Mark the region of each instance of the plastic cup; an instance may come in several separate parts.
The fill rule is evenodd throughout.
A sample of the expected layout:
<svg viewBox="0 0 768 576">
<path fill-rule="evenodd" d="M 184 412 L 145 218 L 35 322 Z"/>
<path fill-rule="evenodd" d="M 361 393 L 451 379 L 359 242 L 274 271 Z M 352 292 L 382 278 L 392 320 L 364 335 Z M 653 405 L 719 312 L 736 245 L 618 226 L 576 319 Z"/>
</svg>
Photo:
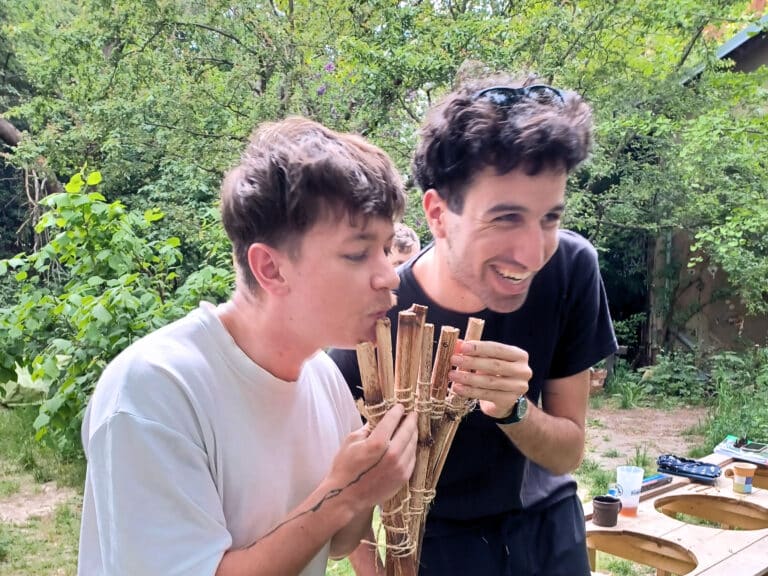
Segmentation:
<svg viewBox="0 0 768 576">
<path fill-rule="evenodd" d="M 636 466 L 619 466 L 617 469 L 617 491 L 621 501 L 622 506 L 619 513 L 624 516 L 636 516 L 640 498 L 641 488 L 644 471 L 643 468 Z"/>
<path fill-rule="evenodd" d="M 741 462 L 737 462 L 732 465 L 732 467 L 726 470 L 725 475 L 729 477 L 733 476 L 733 492 L 740 494 L 750 494 L 752 491 L 753 478 L 756 472 L 757 466 L 753 464 Z"/>
</svg>

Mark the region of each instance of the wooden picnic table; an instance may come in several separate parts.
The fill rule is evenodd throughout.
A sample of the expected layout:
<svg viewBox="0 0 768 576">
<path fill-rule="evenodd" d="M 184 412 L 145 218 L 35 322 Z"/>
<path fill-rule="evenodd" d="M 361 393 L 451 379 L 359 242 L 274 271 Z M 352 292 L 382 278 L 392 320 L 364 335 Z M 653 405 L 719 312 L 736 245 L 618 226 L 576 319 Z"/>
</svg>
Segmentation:
<svg viewBox="0 0 768 576">
<path fill-rule="evenodd" d="M 595 526 L 592 522 L 592 503 L 584 505 L 591 569 L 595 571 L 596 551 L 600 551 L 656 568 L 658 576 L 676 575 L 701 576 L 755 576 L 768 575 L 768 468 L 760 466 L 753 481 L 753 492 L 747 495 L 733 493 L 732 479 L 724 476 L 733 461 L 730 456 L 712 454 L 700 460 L 720 465 L 724 474 L 712 485 L 697 483 L 683 477 L 673 476 L 673 482 L 642 494 L 637 517 L 619 516 L 617 526 L 610 528 Z M 697 525 L 675 518 L 681 513 L 714 525 Z"/>
</svg>

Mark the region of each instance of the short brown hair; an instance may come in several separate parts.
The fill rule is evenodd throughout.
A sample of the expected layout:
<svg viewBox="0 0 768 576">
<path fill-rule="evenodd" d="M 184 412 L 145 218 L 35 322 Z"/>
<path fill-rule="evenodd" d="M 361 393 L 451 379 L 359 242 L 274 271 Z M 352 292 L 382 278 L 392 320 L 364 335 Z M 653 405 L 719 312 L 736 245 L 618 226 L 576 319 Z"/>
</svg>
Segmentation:
<svg viewBox="0 0 768 576">
<path fill-rule="evenodd" d="M 530 78 L 524 82 L 517 82 L 507 75 L 490 77 L 467 82 L 449 94 L 429 111 L 419 133 L 419 140 L 412 167 L 415 180 L 423 192 L 434 187 L 453 212 L 462 212 L 465 191 L 475 174 L 487 167 L 494 167 L 499 174 L 505 174 L 521 166 L 531 176 L 548 168 L 570 172 L 588 156 L 592 140 L 592 116 L 590 107 L 575 92 L 553 89 L 559 96 L 556 102 L 544 102 L 534 99 L 523 98 L 509 106 L 496 104 L 490 99 L 477 97 L 480 91 L 495 86 L 515 88 L 535 84 L 535 78 Z"/>
<path fill-rule="evenodd" d="M 393 241 L 393 247 L 399 252 L 408 252 L 415 246 L 420 246 L 420 241 L 416 232 L 409 226 L 403 223 L 396 223 L 395 225 Z"/>
<path fill-rule="evenodd" d="M 262 124 L 254 131 L 238 165 L 227 174 L 221 187 L 221 209 L 223 225 L 233 245 L 234 257 L 248 286 L 253 289 L 257 285 L 248 265 L 248 250 L 252 243 L 261 242 L 276 247 L 297 249 L 301 236 L 322 218 L 334 214 L 345 215 L 353 221 L 357 218 L 382 217 L 394 220 L 400 217 L 404 209 L 405 199 L 402 180 L 394 164 L 382 150 L 356 135 L 338 133 L 308 119 L 293 117 L 281 121 Z"/>
</svg>

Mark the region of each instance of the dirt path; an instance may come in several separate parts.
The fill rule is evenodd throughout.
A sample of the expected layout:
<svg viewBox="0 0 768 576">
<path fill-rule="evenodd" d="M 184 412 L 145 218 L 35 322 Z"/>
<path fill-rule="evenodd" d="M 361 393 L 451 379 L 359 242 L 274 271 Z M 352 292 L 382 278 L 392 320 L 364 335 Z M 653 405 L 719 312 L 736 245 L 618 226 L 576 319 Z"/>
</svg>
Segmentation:
<svg viewBox="0 0 768 576">
<path fill-rule="evenodd" d="M 587 456 L 597 462 L 604 468 L 609 470 L 614 467 L 625 463 L 644 453 L 653 463 L 660 454 L 673 454 L 679 456 L 687 456 L 690 449 L 700 446 L 704 442 L 701 434 L 691 432 L 699 430 L 707 415 L 707 409 L 699 407 L 687 407 L 668 410 L 655 408 L 637 408 L 629 410 L 610 408 L 589 409 L 587 416 Z"/>
<path fill-rule="evenodd" d="M 599 463 L 603 469 L 609 470 L 634 458 L 637 452 L 644 452 L 653 462 L 659 454 L 665 453 L 686 456 L 690 449 L 701 444 L 701 436 L 691 435 L 690 431 L 704 421 L 706 408 L 681 408 L 673 410 L 642 408 L 623 410 L 607 408 L 589 409 L 587 417 L 587 457 Z M 0 523 L 24 524 L 32 516 L 44 516 L 53 512 L 59 504 L 71 501 L 78 496 L 75 489 L 57 487 L 55 483 L 37 484 L 29 476 L 18 476 L 13 480 L 19 484 L 18 490 L 6 495 L 0 495 Z"/>
<path fill-rule="evenodd" d="M 19 475 L 14 477 L 13 482 L 18 484 L 18 490 L 7 496 L 0 496 L 0 523 L 4 523 L 21 525 L 33 517 L 44 517 L 54 512 L 58 505 L 71 502 L 77 498 L 77 491 L 71 488 L 57 486 L 55 482 L 49 482 L 42 484 L 36 483 L 30 475 Z"/>
</svg>

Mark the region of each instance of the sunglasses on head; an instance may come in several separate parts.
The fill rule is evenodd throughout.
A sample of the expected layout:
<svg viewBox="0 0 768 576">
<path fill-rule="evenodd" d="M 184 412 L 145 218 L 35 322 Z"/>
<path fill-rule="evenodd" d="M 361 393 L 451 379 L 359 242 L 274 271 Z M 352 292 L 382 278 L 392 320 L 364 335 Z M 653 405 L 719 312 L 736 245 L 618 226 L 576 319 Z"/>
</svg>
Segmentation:
<svg viewBox="0 0 768 576">
<path fill-rule="evenodd" d="M 543 84 L 538 84 L 522 87 L 495 86 L 483 89 L 474 94 L 472 100 L 485 99 L 490 101 L 498 106 L 511 106 L 523 100 L 532 100 L 539 103 L 546 104 L 553 104 L 563 105 L 565 102 L 564 92 L 551 86 Z"/>
</svg>

